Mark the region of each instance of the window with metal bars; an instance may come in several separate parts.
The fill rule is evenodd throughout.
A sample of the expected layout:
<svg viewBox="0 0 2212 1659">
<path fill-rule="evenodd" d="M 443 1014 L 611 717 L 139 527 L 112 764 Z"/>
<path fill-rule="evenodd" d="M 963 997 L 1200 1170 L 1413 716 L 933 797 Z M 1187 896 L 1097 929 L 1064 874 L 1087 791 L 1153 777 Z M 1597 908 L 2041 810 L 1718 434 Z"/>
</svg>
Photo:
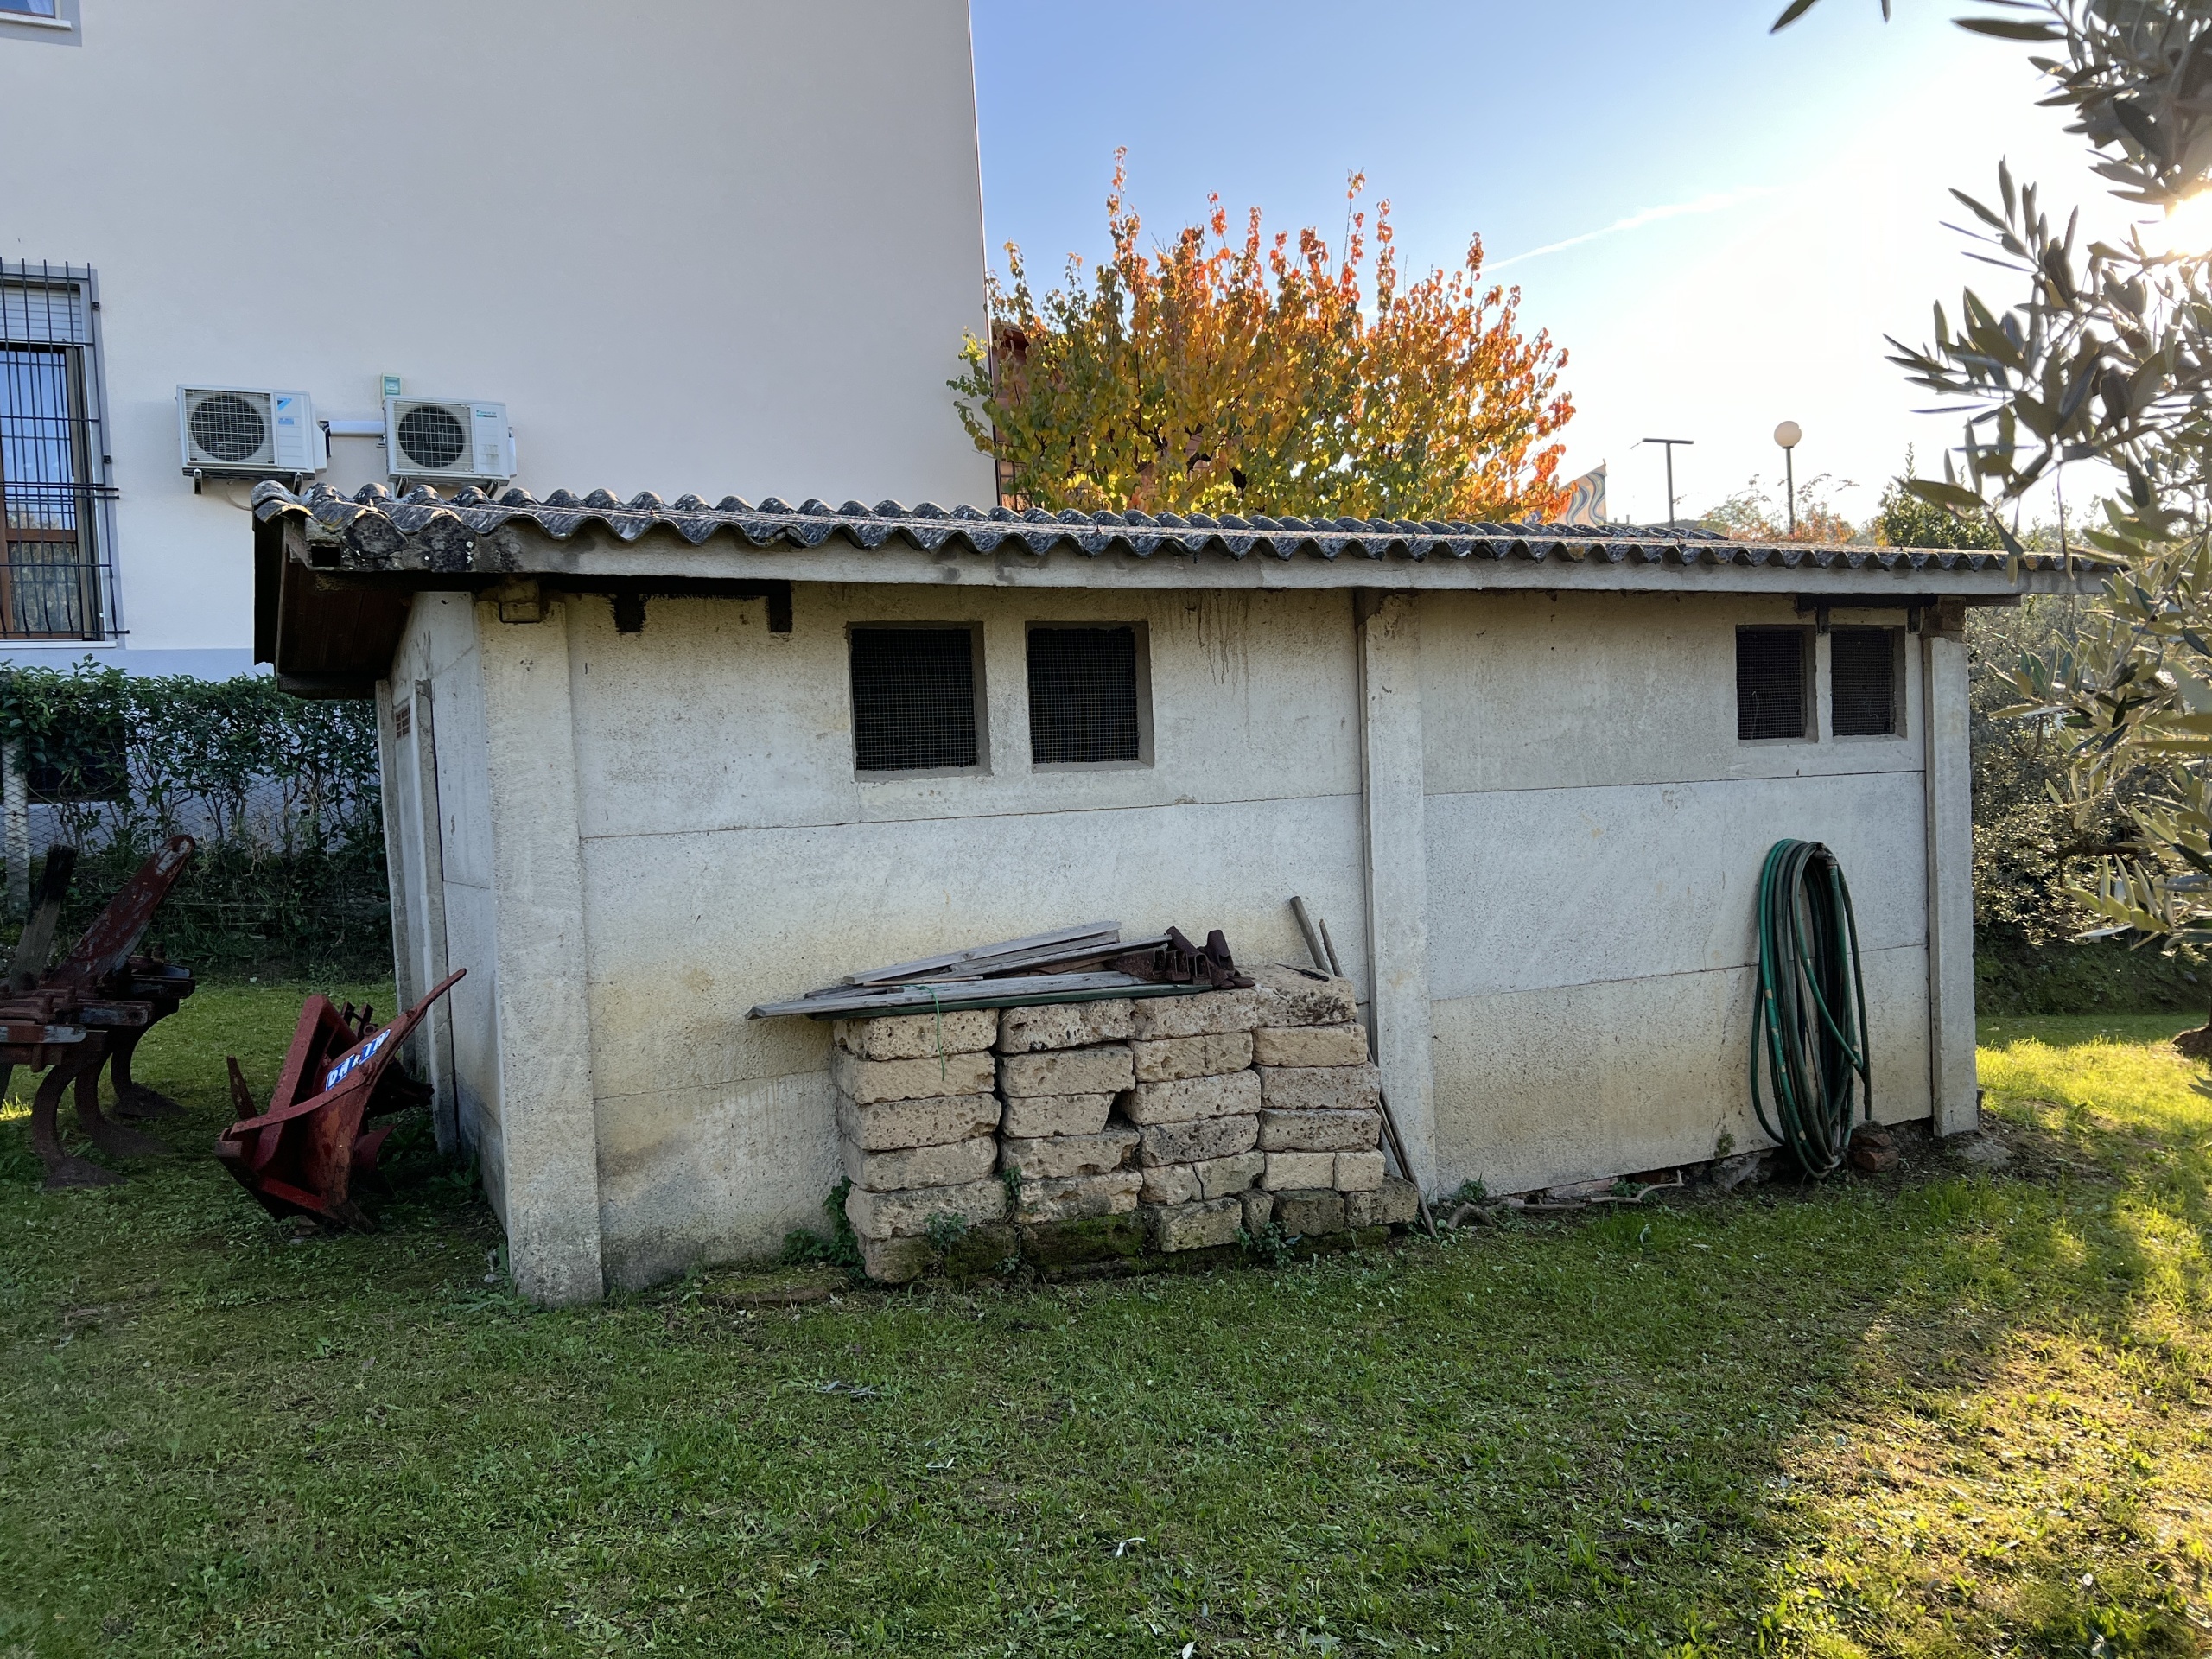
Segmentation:
<svg viewBox="0 0 2212 1659">
<path fill-rule="evenodd" d="M 976 631 L 971 625 L 854 626 L 849 636 L 856 770 L 864 772 L 976 768 L 981 757 Z"/>
<path fill-rule="evenodd" d="M 1896 630 L 1880 627 L 1835 627 L 1829 635 L 1833 734 L 1837 737 L 1889 735 L 1897 731 L 1897 667 L 1900 657 Z"/>
<path fill-rule="evenodd" d="M 4 559 L 0 559 L 0 637 L 19 639 L 99 639 L 108 631 L 105 505 L 114 494 L 105 482 L 90 270 L 66 266 L 0 264 L 0 532 L 4 532 Z"/>
<path fill-rule="evenodd" d="M 1810 636 L 1806 628 L 1738 628 L 1736 638 L 1736 682 L 1739 740 L 1802 739 L 1808 735 Z"/>
<path fill-rule="evenodd" d="M 1032 762 L 1039 766 L 1136 762 L 1144 759 L 1144 639 L 1135 625 L 1065 626 L 1032 624 L 1027 635 L 1027 678 Z"/>
</svg>

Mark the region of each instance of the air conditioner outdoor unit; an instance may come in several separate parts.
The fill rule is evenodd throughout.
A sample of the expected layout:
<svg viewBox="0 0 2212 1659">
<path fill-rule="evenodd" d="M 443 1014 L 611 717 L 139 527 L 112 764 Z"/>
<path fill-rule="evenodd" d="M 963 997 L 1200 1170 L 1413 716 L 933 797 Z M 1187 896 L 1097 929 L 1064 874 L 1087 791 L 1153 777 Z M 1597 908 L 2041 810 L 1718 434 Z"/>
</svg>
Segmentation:
<svg viewBox="0 0 2212 1659">
<path fill-rule="evenodd" d="M 244 478 L 300 477 L 319 472 L 327 465 L 327 453 L 308 393 L 256 388 L 180 386 L 176 390 L 182 469 L 186 475 Z"/>
<path fill-rule="evenodd" d="M 402 397 L 385 399 L 388 469 L 393 477 L 426 481 L 502 482 L 514 476 L 513 441 L 504 403 Z"/>
</svg>

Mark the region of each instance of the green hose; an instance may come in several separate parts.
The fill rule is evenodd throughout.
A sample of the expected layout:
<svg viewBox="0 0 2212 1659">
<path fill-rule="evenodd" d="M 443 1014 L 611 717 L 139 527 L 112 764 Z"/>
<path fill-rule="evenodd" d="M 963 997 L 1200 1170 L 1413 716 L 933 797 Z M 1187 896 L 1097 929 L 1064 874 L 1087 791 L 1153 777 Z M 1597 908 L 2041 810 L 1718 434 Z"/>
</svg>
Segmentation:
<svg viewBox="0 0 2212 1659">
<path fill-rule="evenodd" d="M 1865 998 L 1854 914 L 1846 880 L 1833 853 L 1821 843 L 1783 840 L 1769 851 L 1761 875 L 1758 904 L 1759 969 L 1750 1075 L 1753 1103 L 1759 1123 L 1770 1137 L 1788 1147 L 1807 1176 L 1822 1177 L 1840 1167 L 1847 1152 L 1857 1106 L 1866 1122 L 1872 1118 L 1870 1062 Z M 1771 1090 L 1771 1106 L 1761 1086 L 1762 1056 Z"/>
</svg>

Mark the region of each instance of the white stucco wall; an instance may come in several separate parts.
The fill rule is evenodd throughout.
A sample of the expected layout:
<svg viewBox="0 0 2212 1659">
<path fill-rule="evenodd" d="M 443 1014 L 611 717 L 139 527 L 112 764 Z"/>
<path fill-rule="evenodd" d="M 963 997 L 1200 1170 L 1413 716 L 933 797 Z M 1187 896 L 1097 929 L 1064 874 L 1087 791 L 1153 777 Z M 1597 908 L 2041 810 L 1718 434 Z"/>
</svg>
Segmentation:
<svg viewBox="0 0 2212 1659">
<path fill-rule="evenodd" d="M 174 393 L 178 382 L 306 390 L 322 417 L 380 416 L 380 376 L 401 375 L 408 393 L 507 402 L 526 487 L 765 496 L 990 501 L 992 475 L 958 425 L 948 390 L 964 329 L 982 329 L 982 234 L 967 14 L 963 0 L 739 0 L 615 7 L 594 0 L 380 0 L 373 7 L 261 0 L 70 0 L 67 32 L 0 22 L 0 153 L 10 155 L 0 259 L 90 265 L 98 272 L 115 480 L 121 611 L 131 651 L 210 651 L 209 671 L 244 667 L 251 638 L 245 486 L 193 489 L 180 472 Z M 330 481 L 349 487 L 385 478 L 376 440 L 336 439 Z"/>
</svg>

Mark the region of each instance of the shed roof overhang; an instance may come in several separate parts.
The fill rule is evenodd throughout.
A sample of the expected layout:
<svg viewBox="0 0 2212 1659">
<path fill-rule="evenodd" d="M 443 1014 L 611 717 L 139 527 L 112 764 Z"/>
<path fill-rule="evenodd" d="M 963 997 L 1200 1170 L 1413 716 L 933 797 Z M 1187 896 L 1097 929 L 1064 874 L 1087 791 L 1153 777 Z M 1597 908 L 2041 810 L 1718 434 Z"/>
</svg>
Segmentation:
<svg viewBox="0 0 2212 1659">
<path fill-rule="evenodd" d="M 1910 608 L 1942 602 L 2008 604 L 2024 593 L 2087 593 L 2102 587 L 2111 567 L 2092 556 L 1904 549 L 1738 542 L 1691 528 L 1459 524 L 1072 512 L 807 502 L 635 499 L 507 491 L 497 499 L 469 488 L 447 499 L 425 487 L 397 498 L 373 485 L 350 499 L 320 485 L 302 497 L 269 482 L 256 488 L 256 659 L 273 663 L 281 683 L 308 695 L 365 696 L 387 671 L 416 591 L 482 591 L 524 580 L 551 589 L 632 596 L 717 594 L 768 598 L 772 626 L 788 629 L 790 583 L 821 582 L 1096 588 L 1568 590 L 1629 593 L 1789 595 L 1834 608 Z"/>
</svg>

